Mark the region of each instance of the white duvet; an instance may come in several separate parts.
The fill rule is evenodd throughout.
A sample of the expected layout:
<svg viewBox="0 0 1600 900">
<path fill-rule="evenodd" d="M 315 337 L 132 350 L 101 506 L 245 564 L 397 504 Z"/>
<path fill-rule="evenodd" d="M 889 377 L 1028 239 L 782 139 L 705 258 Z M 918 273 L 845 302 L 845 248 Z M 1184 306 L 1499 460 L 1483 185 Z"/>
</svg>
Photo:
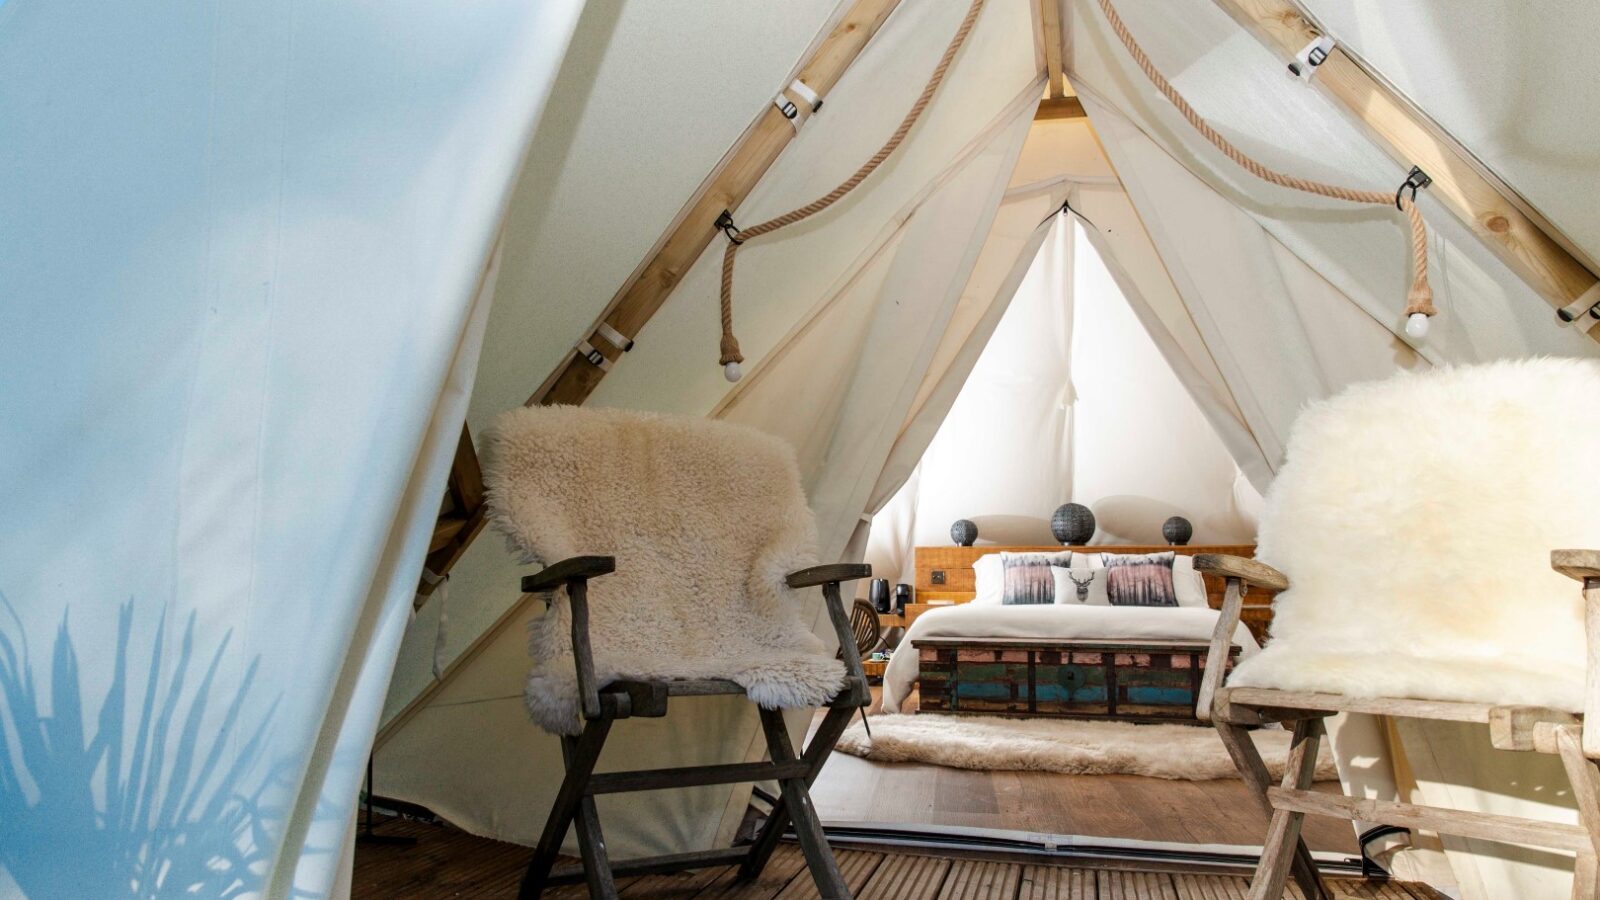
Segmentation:
<svg viewBox="0 0 1600 900">
<path fill-rule="evenodd" d="M 1210 640 L 1219 612 L 1208 608 L 1180 607 L 1139 607 L 1064 605 L 978 605 L 969 603 L 926 612 L 915 620 L 886 669 L 883 681 L 883 712 L 897 714 L 918 680 L 919 660 L 911 642 L 930 637 L 1067 638 L 1102 639 Z M 1259 646 L 1242 623 L 1236 627 L 1233 640 L 1241 649 L 1241 659 L 1259 651 Z"/>
</svg>

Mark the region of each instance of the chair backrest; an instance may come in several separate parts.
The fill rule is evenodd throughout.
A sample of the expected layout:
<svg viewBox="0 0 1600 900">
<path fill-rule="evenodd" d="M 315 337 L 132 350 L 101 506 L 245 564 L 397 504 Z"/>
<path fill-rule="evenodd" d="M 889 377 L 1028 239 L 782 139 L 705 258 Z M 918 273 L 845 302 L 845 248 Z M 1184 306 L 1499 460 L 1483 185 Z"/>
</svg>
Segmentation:
<svg viewBox="0 0 1600 900">
<path fill-rule="evenodd" d="M 1284 463 L 1267 495 L 1256 556 L 1288 574 L 1292 587 L 1277 598 L 1268 649 L 1240 666 L 1229 683 L 1366 695 L 1403 696 L 1581 708 L 1585 653 L 1581 596 L 1572 582 L 1550 569 L 1551 549 L 1600 545 L 1600 362 L 1538 359 L 1441 369 L 1362 384 L 1304 410 L 1292 430 Z"/>
<path fill-rule="evenodd" d="M 869 602 L 857 599 L 853 605 L 850 618 L 852 632 L 855 639 L 858 654 L 863 657 L 876 647 L 881 638 L 881 624 L 875 607 Z"/>
<path fill-rule="evenodd" d="M 795 615 L 794 593 L 783 584 L 786 573 L 814 564 L 814 522 L 801 487 L 792 450 L 780 440 L 750 428 L 705 419 L 599 408 L 533 407 L 505 413 L 486 440 L 485 477 L 491 520 L 527 562 L 552 563 L 571 556 L 591 554 L 616 556 L 616 572 L 590 583 L 591 631 L 597 654 L 617 645 L 618 635 L 642 636 L 659 653 L 714 655 L 719 634 L 748 630 L 751 621 L 786 621 Z M 553 643 L 548 653 L 565 652 Z M 552 630 L 550 641 L 565 640 Z"/>
</svg>

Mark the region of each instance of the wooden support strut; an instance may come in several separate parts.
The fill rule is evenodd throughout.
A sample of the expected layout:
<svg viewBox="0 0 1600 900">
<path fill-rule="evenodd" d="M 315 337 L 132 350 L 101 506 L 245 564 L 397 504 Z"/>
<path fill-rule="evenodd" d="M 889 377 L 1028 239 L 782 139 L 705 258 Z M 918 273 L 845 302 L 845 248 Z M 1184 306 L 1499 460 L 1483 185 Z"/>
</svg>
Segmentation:
<svg viewBox="0 0 1600 900">
<path fill-rule="evenodd" d="M 612 299 L 601 318 L 589 330 L 585 344 L 606 363 L 603 368 L 575 350 L 568 354 L 524 405 L 581 405 L 666 299 L 680 279 L 718 233 L 711 225 L 721 210 L 738 208 L 797 132 L 788 118 L 770 102 L 691 198 L 667 232 Z M 436 525 L 426 568 L 436 576 L 445 576 L 483 529 L 482 477 L 472 440 L 465 427 L 450 476 L 451 493 Z M 858 0 L 821 42 L 794 78 L 825 98 L 896 7 L 900 0 Z M 464 512 L 453 502 L 458 480 L 477 503 Z M 419 602 L 431 594 L 438 582 L 424 579 L 418 590 Z"/>
<path fill-rule="evenodd" d="M 1337 45 L 1317 68 L 1316 82 L 1389 155 L 1404 166 L 1418 166 L 1433 179 L 1428 191 L 1511 269 L 1556 308 L 1566 307 L 1597 284 L 1598 267 L 1505 183 L 1492 174 L 1461 145 Z M 1292 0 L 1213 0 L 1220 7 L 1270 49 L 1289 60 L 1320 33 L 1304 16 Z"/>
<path fill-rule="evenodd" d="M 684 274 L 718 233 L 712 224 L 723 210 L 738 208 L 796 133 L 787 116 L 767 102 L 761 113 L 677 217 L 674 225 L 614 297 L 600 320 L 628 338 L 634 338 L 659 309 Z M 801 68 L 797 79 L 825 98 L 898 4 L 900 0 L 857 0 L 833 30 L 821 41 L 809 61 Z M 606 374 L 606 370 L 573 353 L 568 355 L 525 405 L 582 404 Z M 624 352 L 603 338 L 589 341 L 602 356 L 614 362 Z M 598 323 L 588 333 L 599 335 Z"/>
</svg>

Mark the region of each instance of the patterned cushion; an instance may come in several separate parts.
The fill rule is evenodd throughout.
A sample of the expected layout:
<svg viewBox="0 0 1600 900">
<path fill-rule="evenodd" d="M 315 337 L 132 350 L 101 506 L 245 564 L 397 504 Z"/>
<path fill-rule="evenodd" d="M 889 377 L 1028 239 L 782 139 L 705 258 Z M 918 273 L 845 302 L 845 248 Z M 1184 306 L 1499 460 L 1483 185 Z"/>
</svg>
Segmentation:
<svg viewBox="0 0 1600 900">
<path fill-rule="evenodd" d="M 1055 598 L 1054 579 L 1051 569 L 1053 565 L 1068 565 L 1071 559 L 1071 552 L 1055 553 L 1002 553 L 1002 562 L 1004 574 L 1004 587 L 1001 601 L 1003 605 L 1025 605 L 1052 604 Z"/>
<path fill-rule="evenodd" d="M 1110 604 L 1121 606 L 1178 606 L 1173 578 L 1174 552 L 1149 554 L 1102 554 L 1102 561 L 1107 570 L 1107 591 Z"/>
</svg>

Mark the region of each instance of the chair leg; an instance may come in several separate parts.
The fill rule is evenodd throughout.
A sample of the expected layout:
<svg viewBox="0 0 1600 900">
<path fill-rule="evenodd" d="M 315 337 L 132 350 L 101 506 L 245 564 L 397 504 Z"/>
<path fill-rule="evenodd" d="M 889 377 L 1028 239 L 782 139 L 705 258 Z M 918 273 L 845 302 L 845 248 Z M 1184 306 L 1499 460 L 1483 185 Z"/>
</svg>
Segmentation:
<svg viewBox="0 0 1600 900">
<path fill-rule="evenodd" d="M 577 835 L 587 883 L 592 900 L 616 900 L 618 894 L 610 864 L 593 797 L 585 795 L 581 800 L 576 815 Z"/>
<path fill-rule="evenodd" d="M 598 820 L 593 814 L 592 798 L 587 804 L 585 790 L 613 721 L 610 716 L 589 721 L 579 738 L 562 737 L 563 756 L 566 773 L 519 889 L 518 900 L 537 900 L 545 886 L 569 826 L 581 812 L 587 812 L 584 818 L 594 823 L 593 836 L 599 836 Z M 586 843 L 585 829 L 580 822 L 579 838 L 587 874 L 591 879 L 591 889 L 596 864 Z M 598 859 L 605 869 L 604 879 L 608 884 L 611 880 L 609 865 L 605 863 L 603 842 L 600 842 Z"/>
<path fill-rule="evenodd" d="M 1240 775 L 1266 816 L 1270 818 L 1276 815 L 1267 798 L 1267 791 L 1271 784 L 1271 777 L 1247 730 L 1240 726 L 1214 720 L 1214 724 Z M 1291 873 L 1304 896 L 1310 900 L 1331 900 L 1332 895 L 1323 883 L 1309 850 L 1298 836 L 1294 843 Z"/>
<path fill-rule="evenodd" d="M 741 866 L 739 876 L 742 881 L 758 877 L 775 850 L 791 819 L 786 797 L 782 795 L 780 783 L 780 796 L 757 835 L 748 856 Z M 803 756 L 811 764 L 805 782 L 808 787 L 814 781 L 854 712 L 854 707 L 833 707 L 828 711 Z M 792 750 L 784 727 L 784 750 L 792 759 Z M 761 710 L 764 731 L 767 723 L 767 711 Z M 782 726 L 781 713 L 777 713 L 777 723 Z M 772 741 L 770 732 L 767 737 L 770 751 Z"/>
<path fill-rule="evenodd" d="M 1575 900 L 1597 900 L 1600 896 L 1600 866 L 1596 866 L 1600 853 L 1600 767 L 1586 756 L 1582 748 L 1581 726 L 1561 726 L 1556 733 L 1557 748 L 1570 782 L 1579 813 L 1579 821 L 1588 833 L 1592 847 L 1577 856 L 1571 897 Z"/>
<path fill-rule="evenodd" d="M 805 777 L 780 779 L 784 813 L 794 824 L 797 838 L 820 896 L 824 900 L 852 900 L 853 896 L 845 882 L 824 833 L 809 793 L 809 785 L 820 766 L 813 757 L 814 767 Z M 759 712 L 768 745 L 769 754 L 773 762 L 790 762 L 796 759 L 781 711 L 761 708 Z M 829 718 L 835 713 L 843 713 L 842 720 L 847 723 L 853 712 L 850 707 L 830 709 Z M 771 830 L 779 813 L 776 808 L 766 827 Z M 825 749 L 819 757 L 826 760 Z M 819 729 L 819 738 L 824 736 Z"/>
<path fill-rule="evenodd" d="M 1282 810 L 1274 810 L 1259 865 L 1250 886 L 1247 900 L 1279 900 L 1282 896 L 1299 848 L 1303 845 L 1300 835 L 1305 813 Z M 1321 719 L 1305 719 L 1296 722 L 1283 782 L 1283 787 L 1300 790 L 1310 789 L 1314 781 L 1317 756 L 1323 729 Z"/>
</svg>

